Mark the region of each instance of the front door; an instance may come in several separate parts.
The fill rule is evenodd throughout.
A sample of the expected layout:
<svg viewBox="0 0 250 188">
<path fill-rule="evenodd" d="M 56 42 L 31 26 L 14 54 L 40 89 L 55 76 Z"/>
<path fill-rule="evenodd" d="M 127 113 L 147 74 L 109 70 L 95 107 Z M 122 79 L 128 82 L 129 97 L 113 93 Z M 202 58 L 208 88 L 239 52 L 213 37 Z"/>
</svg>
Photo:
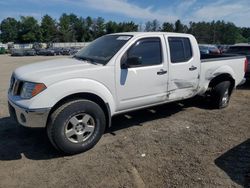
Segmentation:
<svg viewBox="0 0 250 188">
<path fill-rule="evenodd" d="M 152 104 L 166 100 L 167 88 L 167 84 L 168 76 L 167 78 L 168 69 L 166 64 L 164 55 L 163 50 L 166 50 L 165 46 L 163 46 L 164 39 L 162 35 L 162 37 L 150 37 L 137 39 L 126 51 L 121 58 L 118 58 L 116 64 L 116 76 L 117 74 L 116 84 L 118 104 L 118 110 L 120 111 Z M 121 66 L 121 61 L 125 61 L 129 66 L 125 68 Z"/>
</svg>

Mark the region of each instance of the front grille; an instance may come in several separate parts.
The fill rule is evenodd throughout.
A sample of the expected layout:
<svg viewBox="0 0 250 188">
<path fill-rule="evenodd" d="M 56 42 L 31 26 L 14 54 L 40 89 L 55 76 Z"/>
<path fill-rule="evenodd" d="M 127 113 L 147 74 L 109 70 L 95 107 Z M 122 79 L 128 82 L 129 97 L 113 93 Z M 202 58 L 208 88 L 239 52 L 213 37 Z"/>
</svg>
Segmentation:
<svg viewBox="0 0 250 188">
<path fill-rule="evenodd" d="M 12 77 L 10 83 L 10 87 L 9 91 L 13 96 L 17 96 L 20 95 L 23 83 L 23 82 L 17 79 L 13 76 Z"/>
</svg>

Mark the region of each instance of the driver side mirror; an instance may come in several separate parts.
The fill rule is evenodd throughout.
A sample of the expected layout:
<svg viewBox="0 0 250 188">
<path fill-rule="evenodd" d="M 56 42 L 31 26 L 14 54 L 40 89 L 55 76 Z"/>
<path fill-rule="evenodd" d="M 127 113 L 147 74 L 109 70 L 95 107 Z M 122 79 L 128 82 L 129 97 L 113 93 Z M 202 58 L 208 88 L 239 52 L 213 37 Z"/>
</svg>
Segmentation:
<svg viewBox="0 0 250 188">
<path fill-rule="evenodd" d="M 124 61 L 122 62 L 121 67 L 122 69 L 126 69 L 132 67 L 140 66 L 142 64 L 141 57 L 130 57 L 128 58 Z"/>
</svg>

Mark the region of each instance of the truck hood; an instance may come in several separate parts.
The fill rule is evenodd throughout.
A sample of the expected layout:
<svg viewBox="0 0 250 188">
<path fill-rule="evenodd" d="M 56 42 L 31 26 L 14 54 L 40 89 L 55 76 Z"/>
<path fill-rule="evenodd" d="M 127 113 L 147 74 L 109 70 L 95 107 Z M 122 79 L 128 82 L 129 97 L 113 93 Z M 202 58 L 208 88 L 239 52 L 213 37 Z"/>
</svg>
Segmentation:
<svg viewBox="0 0 250 188">
<path fill-rule="evenodd" d="M 105 66 L 91 64 L 85 61 L 78 60 L 73 58 L 64 58 L 60 59 L 56 59 L 32 64 L 21 67 L 15 70 L 14 75 L 19 79 L 25 81 L 41 83 L 46 83 L 44 84 L 49 85 L 55 82 L 57 82 L 61 80 L 73 78 L 84 77 L 83 72 L 89 71 L 95 69 L 101 69 Z"/>
</svg>

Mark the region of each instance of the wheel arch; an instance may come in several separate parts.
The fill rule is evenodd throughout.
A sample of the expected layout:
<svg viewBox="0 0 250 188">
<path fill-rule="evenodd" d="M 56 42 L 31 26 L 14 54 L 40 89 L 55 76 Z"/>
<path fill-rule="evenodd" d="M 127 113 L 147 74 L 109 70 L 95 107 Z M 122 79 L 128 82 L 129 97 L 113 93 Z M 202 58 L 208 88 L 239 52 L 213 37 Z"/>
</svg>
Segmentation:
<svg viewBox="0 0 250 188">
<path fill-rule="evenodd" d="M 111 125 L 111 112 L 109 104 L 106 102 L 99 96 L 95 94 L 87 92 L 78 92 L 80 93 L 71 94 L 67 96 L 66 96 L 58 101 L 51 109 L 48 116 L 47 123 L 48 124 L 49 119 L 52 113 L 57 109 L 64 104 L 73 100 L 82 99 L 84 99 L 89 100 L 94 102 L 100 106 L 104 112 L 106 120 L 106 127 L 110 127 Z"/>
<path fill-rule="evenodd" d="M 231 74 L 227 73 L 222 73 L 224 74 L 220 74 L 213 78 L 209 83 L 209 84 L 208 88 L 212 89 L 214 87 L 219 83 L 225 81 L 230 81 L 231 85 L 230 83 L 230 95 L 235 87 L 235 80 L 232 76 Z"/>
</svg>

